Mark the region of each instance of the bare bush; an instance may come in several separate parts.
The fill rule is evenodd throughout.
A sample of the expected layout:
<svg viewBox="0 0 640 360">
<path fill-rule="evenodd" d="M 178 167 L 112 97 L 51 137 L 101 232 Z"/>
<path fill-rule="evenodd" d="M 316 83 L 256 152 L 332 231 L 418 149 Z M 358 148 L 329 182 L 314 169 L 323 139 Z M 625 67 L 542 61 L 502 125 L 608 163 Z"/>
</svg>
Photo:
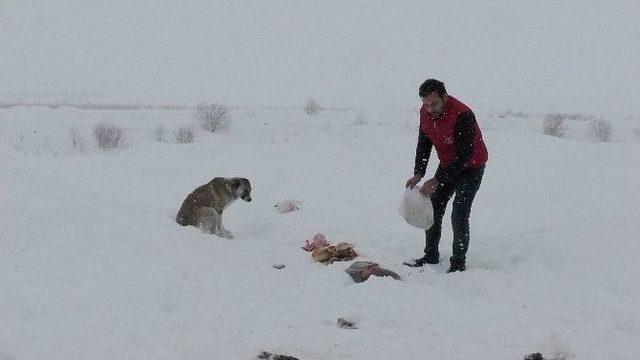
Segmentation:
<svg viewBox="0 0 640 360">
<path fill-rule="evenodd" d="M 184 126 L 183 126 L 179 128 L 178 129 L 175 134 L 175 138 L 177 143 L 187 144 L 188 143 L 192 143 L 194 139 L 194 133 L 193 128 Z"/>
<path fill-rule="evenodd" d="M 231 118 L 231 113 L 229 108 L 219 103 L 213 103 L 211 104 L 201 104 L 196 107 L 195 115 L 198 125 L 203 129 L 210 132 L 215 132 L 216 130 L 228 128 L 230 126 Z"/>
<path fill-rule="evenodd" d="M 592 120 L 591 119 L 589 129 L 591 137 L 595 142 L 610 142 L 612 133 L 612 128 L 610 122 L 600 119 Z"/>
<path fill-rule="evenodd" d="M 97 142 L 99 148 L 105 151 L 108 151 L 124 147 L 124 131 L 123 129 L 113 125 L 104 123 L 100 123 L 95 125 L 93 130 L 93 134 Z"/>
<path fill-rule="evenodd" d="M 319 103 L 315 100 L 311 98 L 308 98 L 306 102 L 304 108 L 304 110 L 307 115 L 315 115 L 319 113 L 321 109 Z"/>
<path fill-rule="evenodd" d="M 368 124 L 369 121 L 368 120 L 364 113 L 359 113 L 356 117 L 353 122 L 353 125 L 363 126 Z"/>
<path fill-rule="evenodd" d="M 565 134 L 567 129 L 564 123 L 564 117 L 560 114 L 550 113 L 545 115 L 543 122 L 543 130 L 545 135 L 547 135 L 559 137 L 563 137 Z"/>
<path fill-rule="evenodd" d="M 163 126 L 161 124 L 154 129 L 154 139 L 159 142 L 164 142 L 166 139 L 166 132 Z"/>
<path fill-rule="evenodd" d="M 53 147 L 50 136 L 37 130 L 34 130 L 26 132 L 21 132 L 17 137 L 16 141 L 13 145 L 16 150 L 25 154 L 49 155 L 48 154 L 58 155 L 59 150 Z"/>
<path fill-rule="evenodd" d="M 507 109 L 506 111 L 497 114 L 497 117 L 501 119 L 510 118 L 525 118 L 529 117 L 529 115 L 522 111 L 515 111 L 511 109 Z"/>
<path fill-rule="evenodd" d="M 81 153 L 85 153 L 86 149 L 86 144 L 80 133 L 78 129 L 71 129 L 69 132 L 69 136 L 71 143 L 73 149 L 77 152 Z"/>
</svg>

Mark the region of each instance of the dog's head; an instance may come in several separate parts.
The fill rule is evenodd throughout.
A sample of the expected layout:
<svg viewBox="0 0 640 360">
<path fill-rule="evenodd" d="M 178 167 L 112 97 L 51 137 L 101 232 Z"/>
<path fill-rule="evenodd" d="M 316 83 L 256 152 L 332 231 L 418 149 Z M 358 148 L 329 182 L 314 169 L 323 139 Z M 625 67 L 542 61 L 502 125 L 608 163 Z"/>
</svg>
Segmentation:
<svg viewBox="0 0 640 360">
<path fill-rule="evenodd" d="M 251 195 L 251 185 L 248 179 L 244 178 L 233 178 L 231 183 L 234 189 L 235 194 L 246 202 L 250 202 L 252 200 Z"/>
</svg>

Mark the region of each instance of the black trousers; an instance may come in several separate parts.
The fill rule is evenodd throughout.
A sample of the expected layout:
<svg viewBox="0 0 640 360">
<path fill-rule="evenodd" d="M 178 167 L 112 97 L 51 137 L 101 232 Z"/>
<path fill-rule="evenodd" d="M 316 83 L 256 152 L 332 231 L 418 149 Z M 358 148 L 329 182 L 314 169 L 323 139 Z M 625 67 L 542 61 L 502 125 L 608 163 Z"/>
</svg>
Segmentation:
<svg viewBox="0 0 640 360">
<path fill-rule="evenodd" d="M 436 258 L 440 255 L 438 248 L 441 236 L 442 221 L 448 202 L 455 192 L 452 211 L 453 247 L 451 262 L 464 263 L 470 239 L 469 224 L 469 218 L 474 197 L 480 186 L 484 172 L 484 167 L 475 169 L 470 169 L 457 180 L 454 182 L 441 184 L 431 196 L 431 200 L 434 212 L 434 222 L 431 228 L 425 231 L 426 243 L 424 251 L 427 256 Z"/>
</svg>

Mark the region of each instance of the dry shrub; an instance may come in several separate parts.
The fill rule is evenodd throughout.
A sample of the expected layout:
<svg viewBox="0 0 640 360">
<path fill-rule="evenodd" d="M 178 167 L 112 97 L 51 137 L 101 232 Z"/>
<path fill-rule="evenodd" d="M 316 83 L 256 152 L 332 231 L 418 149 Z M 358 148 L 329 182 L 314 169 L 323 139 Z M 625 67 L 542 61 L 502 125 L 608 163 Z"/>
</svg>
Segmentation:
<svg viewBox="0 0 640 360">
<path fill-rule="evenodd" d="M 219 103 L 213 103 L 211 104 L 201 104 L 196 107 L 195 115 L 198 125 L 203 129 L 210 132 L 215 132 L 216 130 L 228 128 L 230 126 L 231 118 L 231 113 L 229 108 Z"/>
<path fill-rule="evenodd" d="M 166 139 L 166 132 L 163 126 L 161 124 L 154 129 L 154 139 L 159 142 L 164 142 Z"/>
<path fill-rule="evenodd" d="M 124 147 L 124 131 L 123 129 L 113 125 L 104 123 L 100 123 L 95 125 L 93 131 L 94 136 L 97 141 L 98 146 L 101 150 L 108 151 Z"/>
<path fill-rule="evenodd" d="M 525 118 L 529 117 L 529 115 L 522 111 L 515 111 L 511 109 L 507 109 L 506 111 L 497 114 L 497 117 L 502 119 L 507 118 Z"/>
<path fill-rule="evenodd" d="M 589 128 L 590 134 L 592 139 L 596 142 L 602 143 L 611 141 L 612 129 L 610 122 L 600 119 L 592 120 L 591 119 Z"/>
<path fill-rule="evenodd" d="M 304 108 L 305 113 L 308 115 L 315 115 L 319 113 L 321 109 L 320 106 L 317 101 L 311 98 L 309 98 L 306 102 Z"/>
<path fill-rule="evenodd" d="M 177 143 L 180 143 L 185 144 L 192 143 L 194 139 L 194 133 L 193 128 L 185 126 L 181 126 L 183 127 L 179 127 L 175 134 L 175 138 Z"/>
<path fill-rule="evenodd" d="M 543 130 L 545 135 L 547 135 L 559 137 L 563 137 L 565 134 L 567 129 L 564 123 L 564 119 L 563 115 L 554 113 L 550 113 L 545 115 L 543 122 Z"/>
<path fill-rule="evenodd" d="M 69 136 L 71 143 L 73 149 L 77 152 L 81 153 L 85 153 L 86 149 L 86 145 L 84 140 L 77 129 L 71 129 L 69 132 Z"/>
<path fill-rule="evenodd" d="M 368 124 L 369 121 L 368 120 L 364 113 L 359 113 L 356 117 L 353 122 L 353 125 L 363 126 Z"/>
<path fill-rule="evenodd" d="M 25 154 L 50 155 L 57 156 L 63 151 L 63 149 L 58 142 L 53 141 L 51 136 L 38 130 L 30 130 L 32 131 L 22 132 L 17 136 L 16 142 L 12 146 L 18 151 Z"/>
</svg>

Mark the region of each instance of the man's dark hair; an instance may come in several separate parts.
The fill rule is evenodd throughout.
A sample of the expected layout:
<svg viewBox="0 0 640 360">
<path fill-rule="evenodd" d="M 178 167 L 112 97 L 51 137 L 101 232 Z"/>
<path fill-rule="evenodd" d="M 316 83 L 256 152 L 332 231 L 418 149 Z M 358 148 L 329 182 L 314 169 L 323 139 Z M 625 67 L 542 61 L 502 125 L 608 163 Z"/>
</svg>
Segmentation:
<svg viewBox="0 0 640 360">
<path fill-rule="evenodd" d="M 438 96 L 443 97 L 446 93 L 446 91 L 444 83 L 438 80 L 434 79 L 428 79 L 422 83 L 419 88 L 419 94 L 420 98 L 428 96 L 431 92 L 436 92 Z"/>
</svg>

